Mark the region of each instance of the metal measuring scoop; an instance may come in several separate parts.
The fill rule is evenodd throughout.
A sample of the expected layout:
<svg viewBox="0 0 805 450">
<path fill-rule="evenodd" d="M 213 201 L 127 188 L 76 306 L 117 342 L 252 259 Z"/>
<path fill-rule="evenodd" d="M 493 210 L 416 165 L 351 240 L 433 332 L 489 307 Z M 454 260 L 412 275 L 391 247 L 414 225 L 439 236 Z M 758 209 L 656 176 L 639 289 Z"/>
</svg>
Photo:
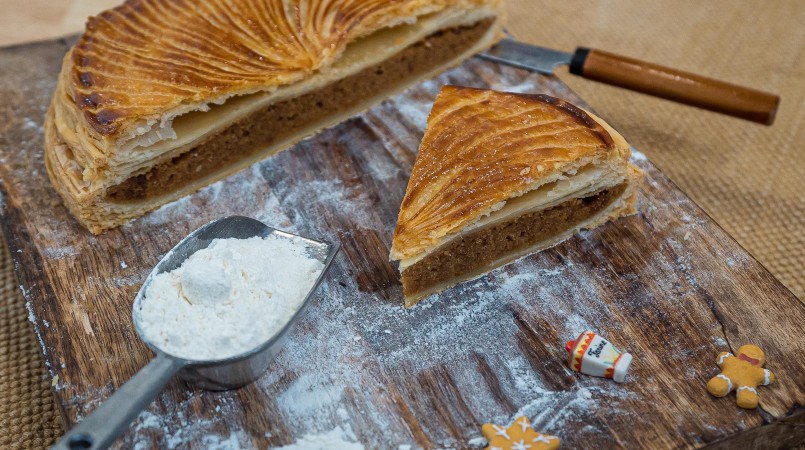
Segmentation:
<svg viewBox="0 0 805 450">
<path fill-rule="evenodd" d="M 52 448 L 62 450 L 97 449 L 108 447 L 151 402 L 173 376 L 177 374 L 183 379 L 207 390 L 225 390 L 237 388 L 257 379 L 267 368 L 270 362 L 280 349 L 285 336 L 307 305 L 331 264 L 340 247 L 338 243 L 332 244 L 301 238 L 307 246 L 308 254 L 323 263 L 323 269 L 299 308 L 280 331 L 256 348 L 236 356 L 215 360 L 189 360 L 167 354 L 145 338 L 138 320 L 140 316 L 136 311 L 152 279 L 158 274 L 176 269 L 192 254 L 209 246 L 214 239 L 264 237 L 273 234 L 281 237 L 292 238 L 297 236 L 274 229 L 254 219 L 238 216 L 230 216 L 204 225 L 190 234 L 172 249 L 155 267 L 146 279 L 136 296 L 133 306 L 133 321 L 138 335 L 157 356 L 80 423 L 66 433 Z"/>
</svg>

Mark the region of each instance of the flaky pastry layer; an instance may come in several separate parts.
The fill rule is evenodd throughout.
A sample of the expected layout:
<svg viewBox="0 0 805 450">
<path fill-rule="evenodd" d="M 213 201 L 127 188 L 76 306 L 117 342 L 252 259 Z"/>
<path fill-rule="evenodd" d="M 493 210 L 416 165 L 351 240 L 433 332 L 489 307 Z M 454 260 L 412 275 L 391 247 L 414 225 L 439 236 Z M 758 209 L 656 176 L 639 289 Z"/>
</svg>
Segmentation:
<svg viewBox="0 0 805 450">
<path fill-rule="evenodd" d="M 588 218 L 577 223 L 569 223 L 564 226 L 561 231 L 548 237 L 513 251 L 504 253 L 498 258 L 457 275 L 443 278 L 438 282 L 419 289 L 408 284 L 416 284 L 416 280 L 411 280 L 416 263 L 410 264 L 406 269 L 402 269 L 402 279 L 404 287 L 404 303 L 405 307 L 411 307 L 431 295 L 447 289 L 460 283 L 480 277 L 493 270 L 527 255 L 553 247 L 571 238 L 580 231 L 592 229 L 604 224 L 609 221 L 636 213 L 637 187 L 642 174 L 637 168 L 631 167 L 625 188 L 621 194 L 610 204 L 604 209 Z M 534 210 L 522 211 L 522 215 L 549 209 L 551 206 Z M 566 201 L 581 197 L 570 197 L 562 200 Z M 516 215 L 508 220 L 518 220 Z M 480 229 L 468 230 L 468 234 Z M 436 249 L 431 255 L 440 251 Z M 491 223 L 484 226 L 492 226 Z"/>
<path fill-rule="evenodd" d="M 124 4 L 89 19 L 84 33 L 65 62 L 65 92 L 77 107 L 90 138 L 99 141 L 102 153 L 121 146 L 125 141 L 145 133 L 174 116 L 224 101 L 229 97 L 263 91 L 301 81 L 316 72 L 324 71 L 340 59 L 349 44 L 383 29 L 416 22 L 420 17 L 455 9 L 470 10 L 499 3 L 487 0 L 128 0 Z"/>
<path fill-rule="evenodd" d="M 578 183 L 578 174 L 593 172 L 601 174 L 595 181 L 608 181 L 602 187 L 617 185 L 626 179 L 630 149 L 624 139 L 607 125 L 587 112 L 566 102 L 546 95 L 516 94 L 445 85 L 435 101 L 401 207 L 391 249 L 391 259 L 401 261 L 401 269 L 420 259 L 459 233 L 501 210 L 510 202 L 539 189 L 548 190 L 543 197 L 530 199 L 545 203 L 558 196 L 567 195 L 586 187 Z"/>
<path fill-rule="evenodd" d="M 408 0 L 399 2 L 380 2 L 378 12 L 363 16 L 338 40 L 319 49 L 324 52 L 313 69 L 302 71 L 299 79 L 265 78 L 258 82 L 249 77 L 225 87 L 216 85 L 213 95 L 201 88 L 197 91 L 209 94 L 205 99 L 193 94 L 183 98 L 177 93 L 176 104 L 167 111 L 153 105 L 147 107 L 161 118 L 137 123 L 133 110 L 148 109 L 132 96 L 131 114 L 122 116 L 121 128 L 134 132 L 98 131 L 87 114 L 86 102 L 76 95 L 76 55 L 83 47 L 77 45 L 67 56 L 46 121 L 46 161 L 51 179 L 70 210 L 87 228 L 97 233 L 177 198 L 231 173 L 260 157 L 252 155 L 211 175 L 192 180 L 180 189 L 166 193 L 161 198 L 138 202 L 117 203 L 106 195 L 128 179 L 148 173 L 154 167 L 163 165 L 192 150 L 245 117 L 259 113 L 268 106 L 319 90 L 370 67 L 382 64 L 384 60 L 439 31 L 473 26 L 493 20 L 493 25 L 465 49 L 425 71 L 417 71 L 403 83 L 397 83 L 381 92 L 374 92 L 353 106 L 272 143 L 262 156 L 287 147 L 309 134 L 344 119 L 412 82 L 434 74 L 491 45 L 500 35 L 497 17 L 500 0 L 460 0 L 425 2 Z M 328 7 L 333 10 L 364 2 L 335 1 Z M 105 13 L 93 20 L 103 22 L 120 11 Z M 117 53 L 110 50 L 110 62 L 103 67 L 116 66 Z M 106 84 L 92 83 L 98 94 Z M 86 34 L 98 34 L 91 26 Z M 165 65 L 166 70 L 179 70 L 171 65 Z M 104 65 L 96 54 L 95 63 Z M 117 100 L 113 104 L 120 107 L 124 102 Z M 300 3 L 318 4 L 314 0 Z"/>
</svg>

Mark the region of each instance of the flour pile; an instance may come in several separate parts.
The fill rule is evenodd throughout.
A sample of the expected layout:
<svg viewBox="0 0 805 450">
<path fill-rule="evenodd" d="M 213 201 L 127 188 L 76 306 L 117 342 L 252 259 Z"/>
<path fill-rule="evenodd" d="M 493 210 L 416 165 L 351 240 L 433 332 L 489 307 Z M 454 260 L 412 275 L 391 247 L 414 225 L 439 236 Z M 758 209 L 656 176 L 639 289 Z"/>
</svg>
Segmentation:
<svg viewBox="0 0 805 450">
<path fill-rule="evenodd" d="M 301 239 L 270 235 L 266 238 L 232 239 L 215 239 L 208 247 L 193 254 L 178 268 L 170 272 L 164 272 L 154 277 L 135 311 L 136 319 L 146 340 L 171 355 L 190 360 L 212 360 L 232 357 L 251 350 L 268 340 L 283 327 L 298 309 L 323 269 L 322 263 L 306 254 L 306 245 Z"/>
</svg>

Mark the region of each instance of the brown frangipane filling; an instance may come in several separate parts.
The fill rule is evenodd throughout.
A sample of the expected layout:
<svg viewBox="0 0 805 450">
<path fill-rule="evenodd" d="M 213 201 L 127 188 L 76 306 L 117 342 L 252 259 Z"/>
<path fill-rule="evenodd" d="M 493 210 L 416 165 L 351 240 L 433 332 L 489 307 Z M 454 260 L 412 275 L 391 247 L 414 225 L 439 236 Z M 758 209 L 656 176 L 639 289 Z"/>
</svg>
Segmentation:
<svg viewBox="0 0 805 450">
<path fill-rule="evenodd" d="M 454 280 L 478 270 L 503 257 L 558 235 L 601 212 L 619 198 L 627 187 L 625 183 L 609 189 L 603 190 L 583 198 L 573 199 L 547 209 L 524 214 L 507 221 L 481 228 L 456 239 L 403 271 L 402 282 L 405 296 L 414 295 L 438 284 Z"/>
<path fill-rule="evenodd" d="M 292 135 L 302 127 L 354 106 L 362 100 L 408 79 L 427 72 L 472 47 L 495 22 L 491 17 L 472 26 L 454 28 L 440 31 L 398 53 L 377 66 L 371 67 L 312 92 L 268 106 L 242 119 L 209 138 L 193 149 L 166 162 L 110 188 L 107 192 L 107 198 L 112 201 L 123 202 L 147 200 L 181 188 L 188 183 L 212 174 L 229 165 L 263 150 L 282 138 Z"/>
</svg>

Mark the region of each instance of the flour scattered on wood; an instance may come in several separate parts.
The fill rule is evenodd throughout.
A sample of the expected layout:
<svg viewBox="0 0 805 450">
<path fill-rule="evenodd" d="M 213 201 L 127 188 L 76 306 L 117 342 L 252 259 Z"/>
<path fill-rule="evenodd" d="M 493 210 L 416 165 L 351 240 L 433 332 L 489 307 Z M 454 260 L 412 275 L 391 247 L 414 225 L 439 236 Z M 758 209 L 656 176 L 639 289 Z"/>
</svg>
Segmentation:
<svg viewBox="0 0 805 450">
<path fill-rule="evenodd" d="M 74 248 L 69 246 L 63 247 L 55 247 L 47 248 L 43 249 L 42 253 L 46 258 L 55 260 L 76 256 L 80 253 Z"/>
<path fill-rule="evenodd" d="M 22 125 L 23 129 L 30 130 L 35 130 L 40 132 L 44 132 L 42 124 L 39 123 L 31 118 L 25 117 L 24 119 L 23 117 Z"/>
<path fill-rule="evenodd" d="M 277 189 L 283 197 L 283 204 L 297 205 L 301 211 L 309 205 L 324 205 L 339 209 L 345 219 L 354 223 L 359 227 L 369 229 L 376 228 L 374 214 L 371 207 L 371 200 L 365 192 L 345 185 L 341 180 L 314 180 L 306 183 L 305 189 L 289 189 L 285 186 L 279 185 Z"/>
<path fill-rule="evenodd" d="M 233 409 L 233 400 L 230 392 L 217 394 L 219 404 L 216 408 L 216 414 L 211 418 L 201 418 L 196 414 L 191 412 L 193 404 L 197 404 L 202 399 L 196 395 L 192 395 L 186 400 L 176 405 L 175 409 L 170 416 L 155 414 L 149 410 L 142 412 L 131 426 L 132 441 L 134 450 L 154 448 L 175 449 L 187 448 L 189 441 L 195 440 L 201 444 L 199 448 L 223 450 L 232 450 L 252 448 L 252 439 L 244 430 L 236 426 L 228 426 L 229 430 L 222 434 L 211 430 L 220 430 L 225 423 L 225 415 L 231 413 Z"/>
<path fill-rule="evenodd" d="M 333 426 L 344 426 L 352 423 L 335 414 L 338 408 L 355 400 L 361 413 L 373 418 L 391 436 L 409 436 L 404 444 L 415 442 L 392 399 L 381 394 L 379 403 L 363 403 L 362 397 L 349 394 L 353 389 L 386 392 L 388 383 L 372 359 L 378 359 L 385 371 L 422 383 L 434 375 L 444 389 L 454 384 L 457 392 L 476 392 L 461 398 L 475 417 L 486 422 L 504 423 L 519 415 L 527 415 L 544 432 L 558 434 L 565 428 L 597 423 L 589 432 L 602 432 L 602 424 L 594 420 L 600 405 L 606 405 L 608 411 L 629 414 L 618 407 L 623 399 L 631 398 L 628 387 L 614 387 L 607 381 L 578 376 L 575 387 L 552 387 L 546 380 L 543 370 L 560 371 L 556 376 L 576 377 L 564 366 L 536 367 L 524 357 L 517 338 L 519 326 L 512 312 L 524 309 L 539 310 L 546 320 L 555 320 L 555 328 L 561 337 L 574 336 L 593 324 L 588 318 L 606 306 L 599 300 L 581 297 L 591 308 L 591 314 L 568 314 L 553 300 L 559 291 L 568 296 L 579 292 L 579 279 L 558 280 L 554 274 L 551 283 L 539 271 L 553 263 L 536 256 L 494 271 L 489 278 L 459 285 L 451 295 L 438 296 L 411 310 L 361 292 L 347 279 L 340 283 L 331 281 L 322 286 L 318 304 L 299 326 L 318 331 L 302 335 L 294 333 L 268 374 L 258 382 L 263 390 L 272 393 L 289 374 L 301 374 L 277 392 L 277 404 L 292 425 L 301 424 L 297 432 L 304 432 L 306 420 Z M 498 379 L 501 391 L 519 411 L 509 412 L 495 400 L 478 366 L 478 359 L 486 361 Z M 427 430 L 433 438 L 450 440 L 446 430 Z M 376 444 L 384 441 L 377 436 L 359 434 L 361 441 Z M 402 401 L 415 401 L 402 392 Z"/>
<path fill-rule="evenodd" d="M 212 184 L 198 191 L 192 195 L 183 197 L 173 202 L 166 204 L 142 217 L 123 226 L 125 228 L 135 228 L 141 232 L 143 229 L 157 231 L 163 226 L 179 222 L 202 224 L 228 215 L 244 215 L 248 210 L 255 219 L 262 221 L 275 228 L 293 232 L 296 230 L 290 218 L 286 216 L 280 202 L 272 191 L 265 190 L 265 179 L 262 172 L 271 163 L 272 159 L 255 163 L 255 164 L 229 177 Z"/>
<path fill-rule="evenodd" d="M 487 439 L 482 436 L 480 436 L 471 439 L 467 441 L 467 444 L 471 447 L 475 448 L 484 447 L 488 445 L 488 443 Z"/>
<path fill-rule="evenodd" d="M 336 426 L 335 428 L 327 432 L 315 434 L 313 433 L 306 434 L 301 438 L 292 444 L 276 448 L 275 450 L 331 450 L 335 449 L 344 450 L 364 450 L 365 446 L 355 441 L 354 433 L 348 427 L 345 431 L 340 426 Z"/>
</svg>

